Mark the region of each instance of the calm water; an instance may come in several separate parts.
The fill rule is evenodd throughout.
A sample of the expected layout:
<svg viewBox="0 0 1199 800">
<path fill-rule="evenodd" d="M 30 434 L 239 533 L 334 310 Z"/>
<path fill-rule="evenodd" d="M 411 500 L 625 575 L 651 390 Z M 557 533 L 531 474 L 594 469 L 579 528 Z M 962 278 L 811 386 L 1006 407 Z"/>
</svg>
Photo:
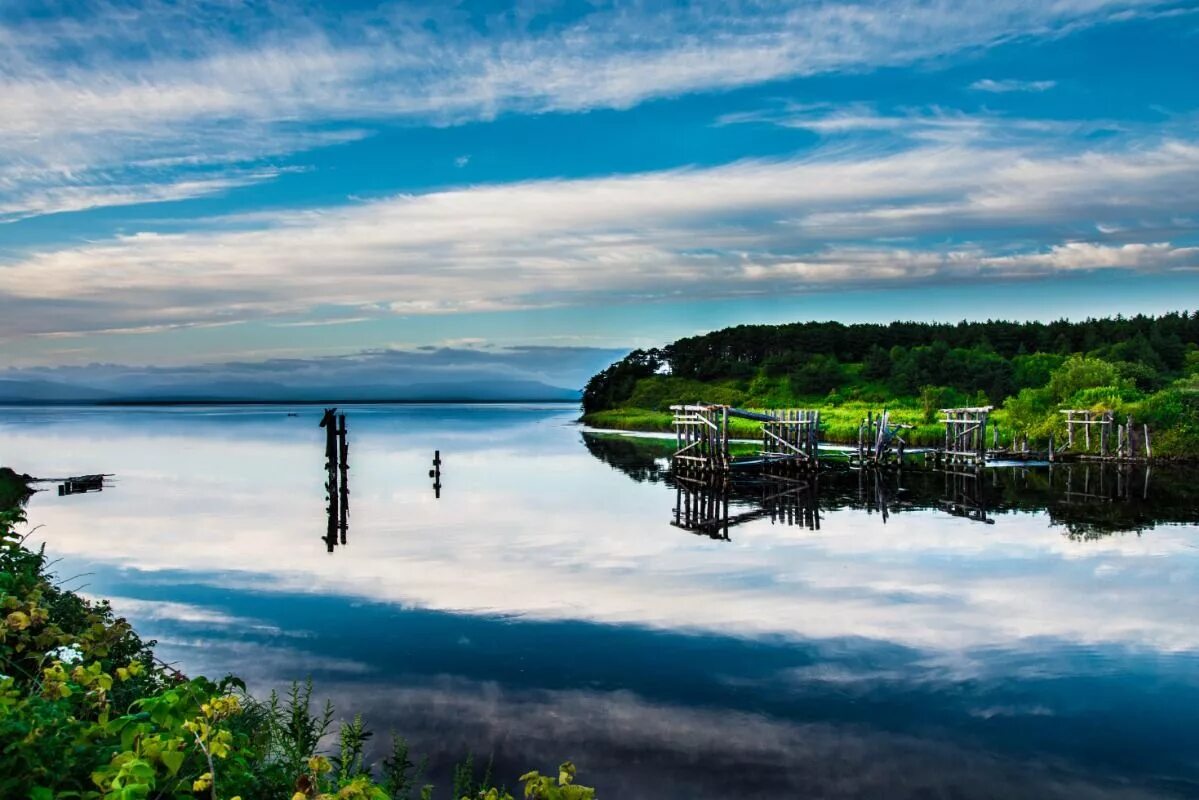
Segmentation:
<svg viewBox="0 0 1199 800">
<path fill-rule="evenodd" d="M 328 552 L 319 408 L 7 409 L 0 423 L 0 461 L 42 477 L 115 472 L 114 484 L 99 493 L 60 497 L 50 490 L 33 498 L 28 514 L 71 585 L 106 598 L 187 672 L 243 674 L 257 692 L 306 675 L 345 712 L 361 711 L 377 731 L 399 730 L 432 759 L 438 779 L 463 752 L 493 753 L 501 777 L 572 758 L 605 798 L 858 797 L 1199 797 L 1199 491 L 1192 473 L 991 468 L 980 478 L 908 470 L 901 476 L 830 472 L 813 487 L 750 482 L 716 493 L 672 479 L 659 444 L 583 435 L 569 407 L 349 407 L 351 496 L 348 539 Z M 444 456 L 442 499 L 435 499 L 427 473 L 434 448 Z"/>
</svg>

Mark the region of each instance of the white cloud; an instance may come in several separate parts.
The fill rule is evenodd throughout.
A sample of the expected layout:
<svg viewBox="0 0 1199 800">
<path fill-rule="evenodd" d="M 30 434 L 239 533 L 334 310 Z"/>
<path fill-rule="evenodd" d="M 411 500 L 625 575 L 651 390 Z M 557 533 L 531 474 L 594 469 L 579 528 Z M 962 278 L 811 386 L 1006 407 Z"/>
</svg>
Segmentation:
<svg viewBox="0 0 1199 800">
<path fill-rule="evenodd" d="M 970 85 L 971 89 L 995 93 L 1026 92 L 1044 92 L 1057 86 L 1056 81 L 1048 80 L 980 79 Z"/>
<path fill-rule="evenodd" d="M 767 124 L 810 131 L 828 137 L 861 134 L 885 134 L 900 143 L 905 140 L 961 145 L 985 143 L 991 145 L 1045 143 L 1047 136 L 1064 137 L 1089 133 L 1100 127 L 1109 130 L 1122 127 L 1110 122 L 1045 120 L 1007 117 L 989 113 L 969 113 L 937 107 L 923 108 L 908 108 L 882 113 L 876 106 L 866 103 L 832 104 L 828 103 L 787 103 L 772 108 L 724 114 L 717 118 L 717 125 L 746 124 Z"/>
<path fill-rule="evenodd" d="M 1025 269 L 1032 271 L 1118 268 L 1156 270 L 1175 267 L 1199 270 L 1199 247 L 1175 247 L 1167 243 L 1132 243 L 1114 246 L 1083 242 L 1071 242 L 1052 247 L 1046 252 L 989 258 L 984 262 L 988 267 L 1002 270 Z"/>
<path fill-rule="evenodd" d="M 152 2 L 135 11 L 98 4 L 91 18 L 0 23 L 0 163 L 0 193 L 6 205 L 32 214 L 77 207 L 24 201 L 58 185 L 93 184 L 104 170 L 134 171 L 117 179 L 125 183 L 178 183 L 130 162 L 180 162 L 222 154 L 226 165 L 319 145 L 331 125 L 401 117 L 445 124 L 512 111 L 533 113 L 628 107 L 648 99 L 840 70 L 904 64 L 1025 35 L 1049 35 L 1107 18 L 1111 13 L 1155 4 L 1149 0 L 1065 0 L 1053 4 L 972 0 L 962 3 L 874 0 L 868 3 L 790 3 L 706 4 L 656 10 L 624 5 L 596 11 L 574 21 L 531 29 L 526 11 L 488 17 L 485 34 L 451 9 L 436 6 L 323 19 L 285 4 L 264 13 L 248 14 L 239 6 L 190 11 Z M 183 195 L 142 190 L 139 197 L 171 200 Z"/>
<path fill-rule="evenodd" d="M 1194 248 L 1125 240 L 1089 245 L 1081 238 L 1094 230 L 1092 220 L 1133 223 L 1144 238 L 1199 212 L 1199 146 L 1183 141 L 1159 145 L 1058 157 L 1012 147 L 930 146 L 881 155 L 838 147 L 798 161 L 748 161 L 707 169 L 686 169 L 617 177 L 475 186 L 320 210 L 254 215 L 226 230 L 202 229 L 184 233 L 144 232 L 74 247 L 38 252 L 0 267 L 0 296 L 13 302 L 0 324 L 1 335 L 222 323 L 306 311 L 318 306 L 342 307 L 347 318 L 382 313 L 429 314 L 556 306 L 601 301 L 645 301 L 685 294 L 714 297 L 800 291 L 870 282 L 928 280 L 981 272 L 991 277 L 1108 268 L 1151 270 L 1193 267 Z M 895 237 L 954 238 L 963 227 L 976 232 L 975 243 L 894 245 Z M 1011 228 L 1023 231 L 1015 243 L 1006 238 Z"/>
<path fill-rule="evenodd" d="M 260 169 L 251 171 L 229 172 L 221 175 L 157 183 L 126 185 L 117 183 L 59 184 L 31 186 L 18 198 L 6 202 L 0 194 L 0 224 L 44 214 L 83 210 L 103 206 L 115 206 L 172 201 L 215 194 L 231 189 L 273 179 L 281 173 L 275 169 Z"/>
</svg>

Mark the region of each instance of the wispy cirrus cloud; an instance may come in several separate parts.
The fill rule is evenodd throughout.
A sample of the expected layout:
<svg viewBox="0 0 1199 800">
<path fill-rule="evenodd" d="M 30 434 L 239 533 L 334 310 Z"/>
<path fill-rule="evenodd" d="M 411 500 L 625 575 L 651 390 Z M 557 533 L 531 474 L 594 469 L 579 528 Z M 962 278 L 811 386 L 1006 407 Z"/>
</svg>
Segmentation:
<svg viewBox="0 0 1199 800">
<path fill-rule="evenodd" d="M 0 195 L 0 223 L 11 222 L 43 214 L 85 210 L 105 206 L 118 206 L 173 201 L 216 194 L 232 189 L 274 179 L 282 172 L 272 167 L 250 170 L 224 170 L 172 181 L 133 183 L 105 183 L 94 180 L 62 183 L 40 180 L 24 187 L 25 193 L 6 202 Z"/>
<path fill-rule="evenodd" d="M 781 102 L 769 108 L 725 113 L 716 119 L 715 125 L 762 124 L 809 131 L 828 138 L 861 135 L 882 135 L 894 148 L 915 142 L 936 142 L 948 144 L 1045 144 L 1048 137 L 1069 137 L 1085 135 L 1099 129 L 1109 130 L 1120 127 L 1110 121 L 1033 119 L 988 113 L 969 113 L 951 108 L 935 107 L 882 110 L 872 103 L 858 102 L 837 104 Z"/>
<path fill-rule="evenodd" d="M 0 267 L 0 296 L 13 310 L 0 321 L 0 335 L 11 337 L 138 326 L 223 324 L 332 307 L 345 316 L 437 314 L 696 297 L 727 297 L 978 276 L 994 279 L 1104 269 L 1159 271 L 1193 268 L 1196 248 L 1172 241 L 1194 235 L 1199 208 L 1199 144 L 1169 141 L 1071 154 L 1042 153 L 1035 148 L 929 144 L 885 154 L 835 146 L 804 159 L 738 162 L 714 168 L 673 170 L 593 179 L 532 181 L 437 191 L 311 211 L 256 214 L 233 230 L 217 229 L 170 234 L 145 232 L 74 247 L 44 250 Z"/>
<path fill-rule="evenodd" d="M 981 79 L 971 84 L 970 88 L 975 90 L 996 93 L 1021 92 L 1042 92 L 1052 89 L 1057 85 L 1056 81 L 1050 80 Z"/>
<path fill-rule="evenodd" d="M 177 174 L 190 159 L 245 169 L 266 158 L 361 134 L 363 122 L 402 119 L 444 125 L 511 112 L 534 113 L 629 107 L 649 99 L 743 86 L 787 77 L 904 64 L 1025 36 L 1051 35 L 1157 5 L 1149 0 L 1068 0 L 1050 5 L 1020 1 L 951 4 L 893 0 L 796 6 L 790 3 L 694 4 L 685 6 L 617 5 L 555 20 L 535 4 L 520 4 L 479 20 L 438 4 L 328 13 L 287 3 L 256 8 L 218 4 L 131 3 L 114 1 L 81 3 L 79 16 L 46 18 L 20 2 L 0 13 L 0 94 L 6 111 L 0 122 L 0 200 L 13 216 L 197 196 L 215 190 L 219 180 Z M 145 162 L 175 163 L 168 175 L 145 166 Z M 132 189 L 105 193 L 101 187 L 111 181 Z"/>
</svg>

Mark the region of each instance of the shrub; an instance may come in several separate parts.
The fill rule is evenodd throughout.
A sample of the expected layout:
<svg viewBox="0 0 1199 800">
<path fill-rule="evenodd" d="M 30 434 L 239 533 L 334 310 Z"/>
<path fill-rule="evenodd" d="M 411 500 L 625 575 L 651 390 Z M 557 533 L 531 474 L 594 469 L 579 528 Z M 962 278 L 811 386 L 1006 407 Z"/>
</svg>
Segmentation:
<svg viewBox="0 0 1199 800">
<path fill-rule="evenodd" d="M 124 619 L 115 618 L 107 603 L 92 603 L 55 585 L 48 574 L 44 550 L 30 551 L 13 530 L 22 513 L 17 506 L 0 508 L 0 797 L 93 800 L 142 800 L 149 798 L 256 800 L 409 800 L 423 770 L 408 759 L 406 742 L 395 737 L 391 759 L 384 760 L 384 783 L 376 783 L 363 757 L 370 734 L 359 716 L 340 727 L 338 753 L 331 757 L 319 751 L 334 716 L 330 704 L 314 712 L 311 683 L 294 685 L 283 699 L 273 693 L 268 703 L 256 703 L 240 680 L 229 676 L 217 684 L 203 677 L 189 679 L 154 659 L 150 642 L 143 642 Z M 566 763 L 557 786 L 534 772 L 522 777 L 525 797 L 540 800 L 588 800 L 595 791 L 573 785 L 574 767 Z M 463 800 L 512 800 L 511 796 L 492 787 L 487 776 L 479 784 L 471 783 Z M 422 800 L 431 797 L 431 785 L 419 787 Z"/>
</svg>

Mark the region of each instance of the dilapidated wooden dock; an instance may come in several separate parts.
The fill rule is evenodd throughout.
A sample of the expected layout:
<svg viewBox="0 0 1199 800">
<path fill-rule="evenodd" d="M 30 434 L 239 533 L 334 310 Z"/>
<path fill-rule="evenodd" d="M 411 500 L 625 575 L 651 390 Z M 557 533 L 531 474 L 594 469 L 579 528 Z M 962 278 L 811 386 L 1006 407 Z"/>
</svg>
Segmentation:
<svg viewBox="0 0 1199 800">
<path fill-rule="evenodd" d="M 808 409 L 748 410 L 722 404 L 695 403 L 670 406 L 677 443 L 672 461 L 678 471 L 721 474 L 736 469 L 759 469 L 775 465 L 814 470 L 820 466 L 820 411 Z M 948 469 L 985 465 L 989 462 L 1086 460 L 1147 461 L 1153 456 L 1148 425 L 1136 425 L 1130 417 L 1119 423 L 1112 411 L 1065 409 L 1066 438 L 1056 446 L 1052 434 L 1034 446 L 1027 432 L 1013 432 L 1002 447 L 999 430 L 991 422 L 992 406 L 940 408 L 944 437 L 941 447 L 917 448 L 927 461 Z M 878 416 L 870 412 L 859 426 L 856 450 L 845 447 L 850 463 L 860 467 L 885 467 L 903 464 L 909 444 L 904 434 L 915 426 L 896 422 L 885 408 Z M 760 422 L 761 445 L 757 453 L 733 457 L 730 450 L 730 418 Z"/>
<path fill-rule="evenodd" d="M 717 404 L 670 405 L 676 436 L 676 450 L 673 456 L 674 463 L 680 467 L 699 472 L 724 472 L 732 469 L 784 464 L 812 468 L 818 467 L 819 411 L 792 409 L 753 411 Z M 761 423 L 761 449 L 757 454 L 733 458 L 730 452 L 729 422 L 730 418 L 750 420 Z"/>
</svg>

